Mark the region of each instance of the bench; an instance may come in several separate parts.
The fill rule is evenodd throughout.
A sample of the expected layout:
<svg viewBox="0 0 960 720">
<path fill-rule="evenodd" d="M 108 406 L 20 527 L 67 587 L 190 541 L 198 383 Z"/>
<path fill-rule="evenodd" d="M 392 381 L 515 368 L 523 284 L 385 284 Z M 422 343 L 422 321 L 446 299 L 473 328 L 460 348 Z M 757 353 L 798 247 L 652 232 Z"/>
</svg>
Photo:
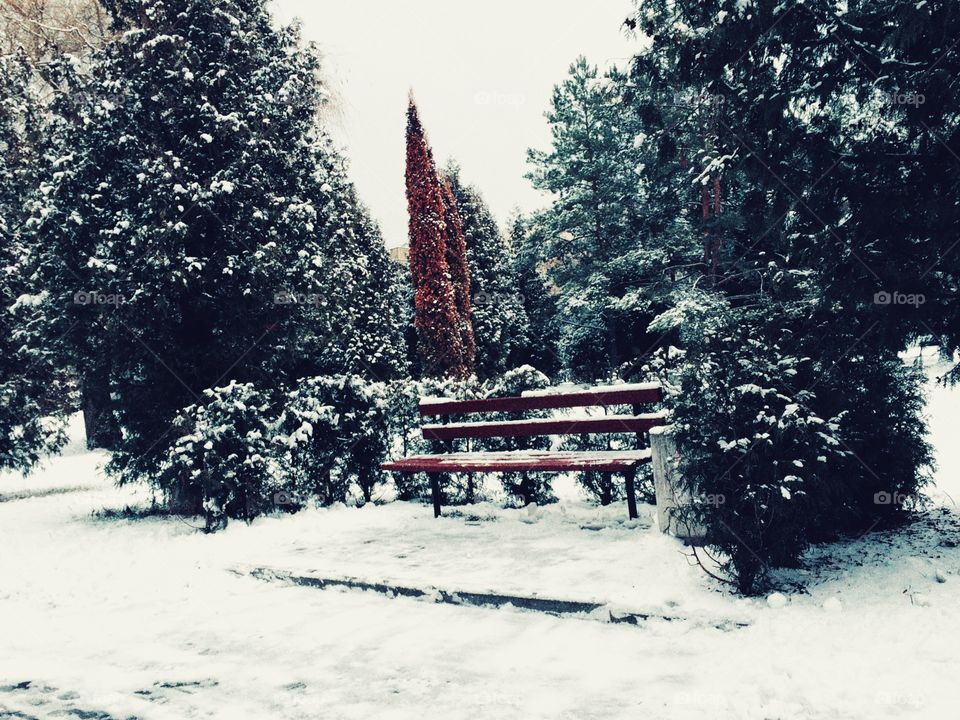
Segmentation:
<svg viewBox="0 0 960 720">
<path fill-rule="evenodd" d="M 645 433 L 652 428 L 666 423 L 666 415 L 661 412 L 642 413 L 643 406 L 659 402 L 662 396 L 659 383 L 636 384 L 530 392 L 518 397 L 506 397 L 470 400 L 456 400 L 441 398 L 421 398 L 419 405 L 421 417 L 443 418 L 442 424 L 423 424 L 422 437 L 444 448 L 446 453 L 418 455 L 382 463 L 382 469 L 403 473 L 427 473 L 430 477 L 434 516 L 439 518 L 441 511 L 440 474 L 459 472 L 557 472 L 590 471 L 624 474 L 629 518 L 638 518 L 634 484 L 637 467 L 652 460 Z M 636 449 L 615 451 L 550 451 L 532 450 L 493 452 L 452 452 L 453 441 L 458 439 L 551 436 L 604 433 L 631 433 L 636 435 Z M 490 413 L 519 413 L 525 411 L 615 406 L 632 405 L 632 414 L 574 418 L 559 417 L 481 422 L 449 422 L 451 416 Z"/>
</svg>

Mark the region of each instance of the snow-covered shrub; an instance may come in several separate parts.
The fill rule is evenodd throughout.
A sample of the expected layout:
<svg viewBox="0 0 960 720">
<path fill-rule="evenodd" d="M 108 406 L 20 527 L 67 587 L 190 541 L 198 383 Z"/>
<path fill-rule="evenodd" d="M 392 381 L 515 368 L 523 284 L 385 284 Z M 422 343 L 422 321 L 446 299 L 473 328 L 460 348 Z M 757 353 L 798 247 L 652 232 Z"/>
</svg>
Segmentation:
<svg viewBox="0 0 960 720">
<path fill-rule="evenodd" d="M 782 354 L 780 348 L 741 333 L 734 332 L 711 339 L 709 351 L 699 353 L 683 375 L 682 391 L 675 401 L 674 419 L 681 458 L 680 472 L 696 500 L 687 520 L 707 526 L 709 544 L 720 548 L 727 557 L 742 592 L 757 591 L 769 566 L 794 564 L 807 542 L 819 516 L 827 509 L 831 498 L 830 483 L 839 481 L 836 476 L 845 453 L 838 439 L 840 418 L 823 419 L 810 407 L 815 394 L 805 390 L 789 391 L 782 381 L 794 375 L 807 360 Z"/>
<path fill-rule="evenodd" d="M 923 371 L 918 368 L 908 367 L 892 352 L 887 359 L 874 354 L 858 355 L 851 353 L 824 373 L 816 391 L 823 414 L 843 414 L 841 444 L 846 452 L 835 478 L 842 479 L 836 501 L 827 507 L 823 518 L 812 530 L 814 539 L 830 539 L 839 534 L 852 533 L 860 534 L 873 527 L 881 527 L 903 511 L 916 508 L 922 501 L 920 493 L 934 464 L 930 447 L 925 438 L 927 430 L 924 418 Z"/>
<path fill-rule="evenodd" d="M 652 325 L 655 330 L 679 326 L 688 350 L 679 378 L 681 391 L 671 398 L 676 439 L 680 455 L 680 475 L 695 500 L 681 520 L 707 528 L 707 544 L 721 550 L 723 568 L 743 592 L 759 591 L 770 566 L 794 564 L 809 540 L 811 530 L 831 499 L 829 490 L 845 454 L 838 438 L 841 417 L 823 418 L 811 407 L 816 394 L 804 388 L 810 369 L 810 359 L 793 355 L 778 342 L 775 329 L 754 324 L 744 314 L 731 311 L 724 301 L 704 295 L 696 300 L 684 299 Z"/>
<path fill-rule="evenodd" d="M 181 431 L 159 467 L 156 482 L 166 494 L 172 511 L 193 512 L 199 508 L 205 516 L 207 531 L 222 528 L 232 518 L 249 520 L 283 505 L 290 492 L 288 454 L 273 439 L 272 407 L 267 398 L 252 385 L 232 382 L 228 385 L 204 391 L 204 403 L 190 406 L 180 413 L 175 426 Z"/>
<path fill-rule="evenodd" d="M 440 397 L 463 400 L 479 398 L 479 390 L 475 377 L 465 379 L 433 378 L 397 380 L 389 385 L 386 405 L 387 421 L 391 442 L 391 457 L 403 457 L 418 454 L 442 453 L 448 451 L 443 443 L 427 441 L 422 437 L 421 426 L 428 420 L 432 422 L 436 418 L 424 419 L 419 412 L 419 402 L 422 397 Z M 460 475 L 442 474 L 440 484 L 444 504 L 452 505 L 476 501 L 479 490 L 472 474 Z M 394 482 L 398 500 L 428 500 L 431 496 L 429 477 L 423 473 L 394 473 Z M 463 449 L 468 449 L 469 441 L 465 441 Z"/>
<path fill-rule="evenodd" d="M 390 437 L 387 415 L 387 387 L 384 383 L 369 381 L 357 375 L 313 376 L 299 381 L 297 389 L 288 394 L 281 422 L 282 434 L 277 440 L 289 449 L 294 476 L 293 486 L 298 497 L 315 496 L 323 505 L 346 501 L 354 483 L 365 501 L 370 501 L 377 486 L 385 481 L 385 474 L 379 466 L 387 459 Z"/>
<path fill-rule="evenodd" d="M 539 472 L 511 472 L 498 474 L 509 501 L 525 505 L 530 503 L 545 504 L 556 500 L 550 482 L 551 474 Z M 482 390 L 483 397 L 519 396 L 525 391 L 547 389 L 551 383 L 547 376 L 527 364 L 507 372 L 502 376 L 486 383 Z M 535 450 L 550 450 L 552 443 L 551 437 L 513 437 L 509 438 L 486 438 L 475 440 L 475 448 L 490 451 Z M 483 421 L 515 420 L 533 417 L 550 417 L 550 411 L 529 411 L 521 413 L 493 413 L 484 415 Z"/>
<path fill-rule="evenodd" d="M 688 352 L 679 375 L 679 393 L 671 397 L 682 479 L 696 499 L 686 518 L 707 528 L 707 543 L 723 552 L 722 563 L 742 592 L 762 591 L 769 568 L 796 564 L 807 544 L 848 532 L 863 532 L 916 503 L 931 457 L 925 438 L 919 377 L 892 358 L 883 358 L 883 349 L 857 345 L 855 335 L 839 349 L 830 348 L 837 359 L 826 361 L 807 312 L 789 313 L 781 306 L 736 310 L 720 298 L 703 293 L 680 300 L 674 310 L 661 316 L 652 328 L 679 327 Z"/>
</svg>

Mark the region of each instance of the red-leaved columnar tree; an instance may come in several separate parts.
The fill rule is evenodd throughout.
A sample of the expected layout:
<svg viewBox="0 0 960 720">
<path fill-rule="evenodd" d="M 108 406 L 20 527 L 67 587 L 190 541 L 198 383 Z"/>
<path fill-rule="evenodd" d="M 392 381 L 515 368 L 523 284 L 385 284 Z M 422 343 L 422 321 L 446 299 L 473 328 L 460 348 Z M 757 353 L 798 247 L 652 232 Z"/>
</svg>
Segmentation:
<svg viewBox="0 0 960 720">
<path fill-rule="evenodd" d="M 425 375 L 464 377 L 470 373 L 464 358 L 464 349 L 460 331 L 461 323 L 447 258 L 447 232 L 445 216 L 444 192 L 412 96 L 407 111 L 406 152 L 406 189 L 409 217 L 409 259 L 414 290 L 415 318 L 422 369 Z"/>
<path fill-rule="evenodd" d="M 471 292 L 471 285 L 466 253 L 466 246 L 462 223 L 456 200 L 449 182 L 444 178 L 440 178 L 443 193 L 444 207 L 444 217 L 446 229 L 446 258 L 454 293 L 454 297 L 459 319 L 458 329 L 463 350 L 463 361 L 468 373 L 473 373 L 475 368 L 476 345 L 472 319 Z"/>
</svg>

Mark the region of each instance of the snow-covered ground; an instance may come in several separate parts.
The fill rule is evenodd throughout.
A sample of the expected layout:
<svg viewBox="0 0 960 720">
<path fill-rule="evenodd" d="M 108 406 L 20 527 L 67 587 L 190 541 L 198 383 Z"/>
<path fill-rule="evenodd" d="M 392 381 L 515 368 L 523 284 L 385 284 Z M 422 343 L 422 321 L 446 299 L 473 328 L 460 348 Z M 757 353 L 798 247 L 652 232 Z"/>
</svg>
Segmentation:
<svg viewBox="0 0 960 720">
<path fill-rule="evenodd" d="M 294 516 L 234 524 L 210 537 L 181 520 L 157 517 L 126 520 L 101 511 L 149 504 L 149 494 L 141 488 L 115 489 L 97 468 L 106 457 L 75 445 L 29 478 L 0 475 L 0 718 L 182 719 L 187 718 L 734 718 L 955 718 L 960 621 L 960 515 L 951 498 L 960 499 L 960 392 L 935 388 L 929 406 L 940 466 L 932 507 L 908 528 L 812 549 L 806 570 L 784 578 L 806 581 L 807 590 L 768 600 L 732 598 L 687 562 L 683 545 L 658 533 L 649 508 L 638 523 L 627 523 L 623 506 L 597 511 L 565 486 L 563 503 L 533 512 L 479 505 L 434 521 L 428 507 L 406 504 L 306 511 Z M 256 579 L 247 572 L 261 566 L 305 576 L 464 592 L 487 592 L 606 604 L 589 615 L 559 617 L 527 610 L 456 605 L 355 590 L 318 589 Z M 650 616 L 636 626 L 609 621 L 630 612 Z"/>
</svg>

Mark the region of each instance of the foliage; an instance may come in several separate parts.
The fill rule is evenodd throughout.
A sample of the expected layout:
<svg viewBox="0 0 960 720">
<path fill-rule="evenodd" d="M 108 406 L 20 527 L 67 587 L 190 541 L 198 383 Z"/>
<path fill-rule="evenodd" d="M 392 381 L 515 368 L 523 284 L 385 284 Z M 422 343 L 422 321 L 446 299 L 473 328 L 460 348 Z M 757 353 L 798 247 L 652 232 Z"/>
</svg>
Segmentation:
<svg viewBox="0 0 960 720">
<path fill-rule="evenodd" d="M 209 532 L 224 527 L 230 518 L 250 520 L 275 508 L 289 493 L 290 470 L 286 453 L 279 452 L 274 439 L 271 406 L 267 398 L 251 384 L 231 384 L 204 392 L 204 402 L 187 408 L 177 417 L 176 426 L 180 433 L 160 463 L 155 477 L 157 485 L 168 496 L 168 503 L 174 511 L 190 511 L 200 506 Z"/>
<path fill-rule="evenodd" d="M 695 500 L 684 519 L 707 528 L 707 543 L 723 552 L 722 568 L 743 593 L 763 591 L 770 567 L 796 564 L 807 544 L 846 532 L 866 530 L 882 516 L 911 505 L 922 482 L 922 467 L 930 460 L 923 438 L 924 426 L 915 415 L 917 398 L 905 403 L 917 387 L 894 363 L 876 363 L 878 376 L 868 381 L 859 366 L 874 362 L 858 355 L 834 374 L 809 355 L 798 355 L 795 329 L 784 326 L 782 309 L 768 308 L 747 312 L 730 308 L 723 299 L 703 293 L 661 317 L 654 326 L 678 325 L 687 350 L 686 361 L 679 371 L 679 393 L 672 398 L 676 441 L 681 455 L 680 474 Z M 886 406 L 885 424 L 873 427 L 889 445 L 888 456 L 903 448 L 907 454 L 880 477 L 859 464 L 857 447 L 866 413 L 874 416 Z M 903 402 L 908 422 L 894 421 L 891 405 Z M 877 383 L 886 372 L 886 382 L 897 390 L 890 392 Z M 859 402 L 850 402 L 854 391 L 859 391 Z M 897 500 L 883 502 L 886 493 Z"/>
<path fill-rule="evenodd" d="M 29 296 L 26 265 L 30 240 L 23 231 L 28 202 L 34 193 L 38 160 L 44 146 L 41 102 L 32 85 L 32 71 L 23 54 L 0 57 L 0 296 L 2 300 L 0 307 L 0 469 L 30 470 L 42 455 L 58 448 L 65 440 L 60 421 L 45 417 L 60 412 L 66 390 L 64 377 L 57 367 L 50 348 L 26 344 L 25 337 L 40 318 L 34 299 Z"/>
<path fill-rule="evenodd" d="M 288 393 L 280 426 L 282 434 L 279 440 L 290 449 L 294 488 L 298 498 L 316 497 L 323 505 L 347 501 L 352 486 L 358 488 L 364 502 L 371 502 L 377 487 L 385 482 L 385 476 L 379 465 L 387 458 L 390 436 L 386 409 L 387 387 L 384 383 L 367 381 L 359 376 L 318 376 L 300 381 L 297 389 Z"/>
<path fill-rule="evenodd" d="M 275 394 L 301 377 L 321 373 L 360 373 L 388 378 L 405 373 L 399 288 L 376 228 L 356 198 L 339 155 L 316 121 L 328 95 L 319 80 L 319 57 L 314 48 L 302 45 L 296 26 L 275 28 L 263 1 L 176 0 L 168 3 L 116 2 L 113 8 L 121 32 L 93 57 L 89 73 L 82 77 L 61 63 L 62 81 L 69 93 L 54 105 L 53 142 L 31 218 L 31 296 L 42 319 L 29 342 L 34 347 L 57 347 L 57 365 L 102 374 L 123 434 L 109 467 L 121 482 L 153 478 L 168 450 L 172 424 L 182 408 L 203 402 L 203 391 L 235 381 Z"/>
<path fill-rule="evenodd" d="M 462 230 L 455 205 L 450 202 L 449 191 L 441 181 L 415 105 L 411 96 L 407 116 L 406 191 L 409 215 L 409 245 L 411 276 L 414 289 L 415 318 L 422 374 L 429 377 L 466 377 L 473 370 L 473 331 L 469 316 L 469 278 L 462 249 Z"/>
<path fill-rule="evenodd" d="M 503 373 L 528 351 L 530 329 L 521 294 L 518 290 L 514 248 L 500 229 L 478 190 L 463 181 L 459 166 L 451 162 L 444 171 L 443 176 L 451 191 L 457 205 L 465 240 L 471 288 L 472 322 L 476 337 L 476 373 L 479 379 L 488 379 Z"/>
</svg>

